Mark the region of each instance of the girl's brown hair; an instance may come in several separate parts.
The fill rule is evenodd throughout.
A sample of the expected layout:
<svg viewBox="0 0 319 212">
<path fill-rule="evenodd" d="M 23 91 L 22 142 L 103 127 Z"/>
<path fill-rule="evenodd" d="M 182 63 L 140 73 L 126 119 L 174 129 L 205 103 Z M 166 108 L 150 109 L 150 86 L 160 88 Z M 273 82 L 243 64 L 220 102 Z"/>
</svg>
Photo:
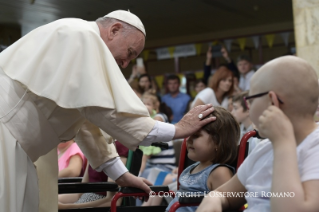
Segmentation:
<svg viewBox="0 0 319 212">
<path fill-rule="evenodd" d="M 234 76 L 232 71 L 230 70 L 225 66 L 220 66 L 217 70 L 212 77 L 210 81 L 209 86 L 210 87 L 216 92 L 218 89 L 220 81 L 223 80 L 227 79 L 230 75 L 233 81 Z M 232 81 L 232 84 L 228 92 L 225 93 L 224 96 L 230 96 L 233 92 L 234 88 L 234 84 Z"/>
<path fill-rule="evenodd" d="M 217 147 L 216 155 L 212 162 L 214 163 L 231 164 L 236 160 L 237 156 L 237 143 L 240 137 L 240 129 L 239 125 L 236 120 L 232 115 L 232 114 L 225 109 L 221 107 L 214 107 L 214 111 L 207 117 L 215 116 L 216 120 L 204 126 L 202 129 L 206 131 L 211 137 Z"/>
</svg>

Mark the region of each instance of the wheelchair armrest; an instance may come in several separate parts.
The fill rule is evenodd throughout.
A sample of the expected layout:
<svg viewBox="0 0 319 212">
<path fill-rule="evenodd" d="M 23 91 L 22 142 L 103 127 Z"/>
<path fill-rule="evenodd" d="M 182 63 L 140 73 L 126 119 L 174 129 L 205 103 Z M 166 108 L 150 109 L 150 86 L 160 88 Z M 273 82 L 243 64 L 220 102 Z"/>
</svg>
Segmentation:
<svg viewBox="0 0 319 212">
<path fill-rule="evenodd" d="M 66 177 L 68 178 L 60 178 L 58 179 L 58 183 L 73 183 L 82 182 L 82 177 L 68 177 L 70 178 Z"/>
<path fill-rule="evenodd" d="M 199 196 L 185 197 L 179 197 L 179 203 L 182 204 L 200 204 L 204 197 L 204 195 L 197 195 Z"/>
<path fill-rule="evenodd" d="M 59 194 L 72 193 L 80 193 L 97 192 L 114 191 L 114 192 L 118 191 L 118 186 L 116 183 L 106 182 L 101 182 L 97 183 L 70 183 L 58 184 L 58 188 Z"/>
<path fill-rule="evenodd" d="M 133 193 L 145 193 L 144 190 L 138 189 L 139 188 L 129 187 L 121 187 L 118 191 L 126 194 Z M 150 186 L 150 189 L 155 192 L 169 192 L 169 190 L 168 186 Z"/>
</svg>

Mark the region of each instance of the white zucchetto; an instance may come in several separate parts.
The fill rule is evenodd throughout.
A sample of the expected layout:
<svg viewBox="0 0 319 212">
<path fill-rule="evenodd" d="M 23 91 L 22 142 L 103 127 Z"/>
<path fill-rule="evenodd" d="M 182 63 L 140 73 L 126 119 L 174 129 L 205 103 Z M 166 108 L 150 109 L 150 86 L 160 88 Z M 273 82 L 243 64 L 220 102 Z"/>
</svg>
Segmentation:
<svg viewBox="0 0 319 212">
<path fill-rule="evenodd" d="M 146 34 L 144 26 L 140 19 L 134 14 L 128 11 L 122 10 L 118 10 L 111 12 L 104 16 L 105 17 L 113 18 L 124 22 L 131 25 L 135 27 L 139 30 L 146 36 Z"/>
</svg>

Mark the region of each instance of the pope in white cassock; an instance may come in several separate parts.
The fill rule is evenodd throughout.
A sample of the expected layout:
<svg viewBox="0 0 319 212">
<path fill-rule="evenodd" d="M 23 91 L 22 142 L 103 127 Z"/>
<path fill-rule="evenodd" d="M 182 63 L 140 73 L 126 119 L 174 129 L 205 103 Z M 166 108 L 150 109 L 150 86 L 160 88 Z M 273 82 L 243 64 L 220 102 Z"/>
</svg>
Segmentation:
<svg viewBox="0 0 319 212">
<path fill-rule="evenodd" d="M 211 105 L 200 106 L 192 109 L 176 126 L 155 121 L 149 117 L 148 111 L 129 86 L 122 74 L 118 66 L 125 68 L 131 60 L 137 57 L 144 47 L 146 33 L 143 25 L 139 18 L 132 13 L 119 10 L 110 13 L 94 22 L 71 18 L 58 20 L 38 28 L 30 32 L 0 54 L 0 211 L 13 212 L 35 212 L 39 210 L 39 200 L 36 168 L 33 164 L 39 157 L 46 154 L 61 142 L 70 140 L 74 138 L 93 168 L 99 171 L 103 171 L 121 186 L 128 186 L 137 187 L 149 192 L 148 182 L 144 179 L 131 175 L 120 160 L 112 142 L 106 142 L 99 128 L 118 140 L 131 150 L 135 150 L 138 145 L 149 145 L 153 142 L 168 141 L 173 139 L 187 137 L 215 118 L 200 119 L 211 113 L 213 109 Z M 49 163 L 56 164 L 57 160 Z"/>
</svg>

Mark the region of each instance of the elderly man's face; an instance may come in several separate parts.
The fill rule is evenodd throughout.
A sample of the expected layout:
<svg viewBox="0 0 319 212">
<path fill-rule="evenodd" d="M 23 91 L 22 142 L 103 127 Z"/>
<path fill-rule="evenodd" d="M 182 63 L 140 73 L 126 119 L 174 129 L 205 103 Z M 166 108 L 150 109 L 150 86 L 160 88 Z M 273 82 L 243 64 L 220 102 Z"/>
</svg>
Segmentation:
<svg viewBox="0 0 319 212">
<path fill-rule="evenodd" d="M 144 47 L 145 39 L 145 37 L 143 33 L 138 30 L 135 30 L 128 32 L 130 34 L 125 35 L 123 31 L 124 30 L 120 30 L 116 36 L 107 44 L 109 49 L 110 50 L 118 65 L 123 68 L 126 68 L 132 59 L 134 59 L 140 54 Z"/>
</svg>

